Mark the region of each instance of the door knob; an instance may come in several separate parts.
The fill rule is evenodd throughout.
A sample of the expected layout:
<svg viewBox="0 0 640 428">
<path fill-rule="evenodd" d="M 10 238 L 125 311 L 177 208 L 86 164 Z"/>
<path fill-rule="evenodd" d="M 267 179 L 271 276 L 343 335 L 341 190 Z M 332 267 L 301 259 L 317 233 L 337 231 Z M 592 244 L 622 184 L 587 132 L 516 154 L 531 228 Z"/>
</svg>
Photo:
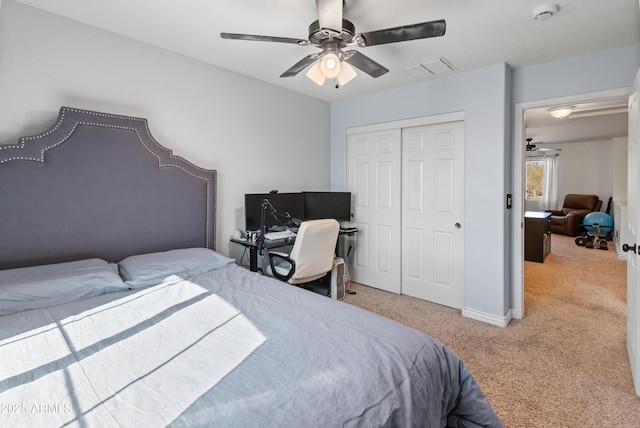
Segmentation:
<svg viewBox="0 0 640 428">
<path fill-rule="evenodd" d="M 626 244 L 627 243 L 623 244 L 622 248 L 624 252 L 632 251 L 632 252 L 636 253 L 636 248 L 637 248 L 636 244 L 629 246 L 630 245 Z"/>
<path fill-rule="evenodd" d="M 455 222 L 455 226 L 458 230 L 459 229 L 463 226 L 461 224 L 457 222 L 456 224 Z"/>
</svg>

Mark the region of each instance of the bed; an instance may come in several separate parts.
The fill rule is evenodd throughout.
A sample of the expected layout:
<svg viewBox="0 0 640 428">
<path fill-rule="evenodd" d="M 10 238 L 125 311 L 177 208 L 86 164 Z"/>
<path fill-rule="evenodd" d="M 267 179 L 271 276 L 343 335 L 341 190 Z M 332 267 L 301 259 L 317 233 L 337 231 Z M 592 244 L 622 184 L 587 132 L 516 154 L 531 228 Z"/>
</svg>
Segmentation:
<svg viewBox="0 0 640 428">
<path fill-rule="evenodd" d="M 429 336 L 372 313 L 281 282 L 238 266 L 216 250 L 216 171 L 203 169 L 177 156 L 154 140 L 145 119 L 62 107 L 54 126 L 39 135 L 19 138 L 18 143 L 0 146 L 0 367 L 0 426 L 157 427 L 161 426 L 280 427 L 498 427 L 503 426 L 476 382 L 457 356 Z"/>
</svg>

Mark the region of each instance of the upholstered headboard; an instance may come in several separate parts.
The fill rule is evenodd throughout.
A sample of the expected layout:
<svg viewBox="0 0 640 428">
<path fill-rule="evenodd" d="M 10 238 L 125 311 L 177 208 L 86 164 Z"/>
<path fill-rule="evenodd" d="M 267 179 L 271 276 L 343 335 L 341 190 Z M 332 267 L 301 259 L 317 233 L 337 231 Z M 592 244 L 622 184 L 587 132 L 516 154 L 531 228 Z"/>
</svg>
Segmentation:
<svg viewBox="0 0 640 428">
<path fill-rule="evenodd" d="M 0 145 L 0 269 L 58 262 L 94 257 L 116 262 L 129 255 L 176 248 L 199 247 L 215 248 L 216 204 L 216 171 L 203 169 L 177 156 L 157 142 L 150 133 L 146 119 L 61 107 L 56 124 L 40 135 L 21 137 L 16 145 Z"/>
</svg>

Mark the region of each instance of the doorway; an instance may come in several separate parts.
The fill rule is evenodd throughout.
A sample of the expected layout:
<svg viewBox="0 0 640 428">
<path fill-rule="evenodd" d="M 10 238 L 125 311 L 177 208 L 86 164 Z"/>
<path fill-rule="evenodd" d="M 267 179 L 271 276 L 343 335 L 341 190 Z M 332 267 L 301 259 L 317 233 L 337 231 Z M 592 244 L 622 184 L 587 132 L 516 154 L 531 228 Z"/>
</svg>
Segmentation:
<svg viewBox="0 0 640 428">
<path fill-rule="evenodd" d="M 562 105 L 573 105 L 582 103 L 595 102 L 628 97 L 631 88 L 613 90 L 530 102 L 516 104 L 515 109 L 514 144 L 513 153 L 514 165 L 513 232 L 513 257 L 512 261 L 513 271 L 513 318 L 522 319 L 525 313 L 524 300 L 524 229 L 523 225 L 525 206 L 526 148 L 527 144 L 525 130 L 525 111 L 533 109 L 542 109 Z M 565 195 L 558 195 L 559 200 Z"/>
</svg>

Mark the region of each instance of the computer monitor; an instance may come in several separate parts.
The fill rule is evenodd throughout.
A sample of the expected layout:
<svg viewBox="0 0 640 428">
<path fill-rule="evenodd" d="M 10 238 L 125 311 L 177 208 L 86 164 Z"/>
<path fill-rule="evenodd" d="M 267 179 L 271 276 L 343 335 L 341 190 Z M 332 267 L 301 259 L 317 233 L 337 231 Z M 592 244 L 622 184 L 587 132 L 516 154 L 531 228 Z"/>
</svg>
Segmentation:
<svg viewBox="0 0 640 428">
<path fill-rule="evenodd" d="M 261 222 L 262 204 L 265 199 L 269 199 L 270 204 L 279 212 L 271 214 L 273 210 L 268 208 L 265 214 L 265 225 L 267 230 L 271 229 L 277 226 L 285 226 L 289 220 L 285 213 L 289 214 L 290 218 L 300 220 L 304 218 L 304 198 L 302 193 L 268 193 L 266 194 L 245 194 L 245 226 L 247 231 L 259 230 L 261 226 Z"/>
<path fill-rule="evenodd" d="M 303 192 L 304 198 L 304 219 L 309 220 L 327 218 L 333 218 L 340 222 L 351 220 L 351 192 Z"/>
</svg>

